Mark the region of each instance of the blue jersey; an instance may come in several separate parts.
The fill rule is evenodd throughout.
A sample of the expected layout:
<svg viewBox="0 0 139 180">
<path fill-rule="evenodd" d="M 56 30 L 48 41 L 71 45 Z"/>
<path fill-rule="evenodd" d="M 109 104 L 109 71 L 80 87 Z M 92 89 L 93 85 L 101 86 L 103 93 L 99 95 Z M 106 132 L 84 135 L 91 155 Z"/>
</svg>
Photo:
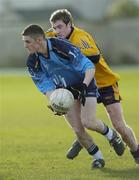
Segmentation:
<svg viewBox="0 0 139 180">
<path fill-rule="evenodd" d="M 54 38 L 47 39 L 48 58 L 44 57 L 41 53 L 32 54 L 28 57 L 27 62 L 28 69 L 31 76 L 35 84 L 40 91 L 45 94 L 47 92 L 55 89 L 59 87 L 65 87 L 83 83 L 83 81 L 85 76 L 85 72 L 89 69 L 94 68 L 94 66 L 92 62 L 80 52 L 79 48 L 76 47 L 65 40 L 55 38 Z"/>
</svg>

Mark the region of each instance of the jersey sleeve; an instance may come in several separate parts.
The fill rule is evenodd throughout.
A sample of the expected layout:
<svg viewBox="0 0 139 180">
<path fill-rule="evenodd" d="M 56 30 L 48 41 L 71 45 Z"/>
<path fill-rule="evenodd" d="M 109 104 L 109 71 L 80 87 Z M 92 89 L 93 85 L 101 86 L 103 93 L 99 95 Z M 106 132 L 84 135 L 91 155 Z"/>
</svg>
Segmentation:
<svg viewBox="0 0 139 180">
<path fill-rule="evenodd" d="M 97 47 L 95 42 L 93 38 L 87 33 L 82 33 L 77 36 L 76 37 L 74 40 L 74 44 L 81 49 L 81 51 L 84 55 L 89 56 L 96 55 L 100 53 L 98 48 Z"/>
<path fill-rule="evenodd" d="M 100 52 L 92 36 L 87 33 L 83 31 L 84 32 L 77 32 L 77 36 L 76 33 L 73 38 L 69 39 L 75 46 L 79 47 L 82 53 L 90 59 L 93 63 L 97 63 L 99 61 L 100 57 Z"/>
<path fill-rule="evenodd" d="M 55 85 L 51 79 L 50 79 L 46 73 L 47 72 L 43 72 L 40 65 L 39 64 L 37 59 L 34 59 L 37 57 L 34 55 L 32 55 L 28 57 L 27 63 L 28 71 L 34 83 L 40 92 L 44 94 L 49 91 L 51 91 L 55 89 Z"/>
<path fill-rule="evenodd" d="M 35 72 L 32 68 L 28 68 L 28 70 L 34 83 L 38 89 L 41 93 L 46 94 L 46 92 L 51 91 L 55 89 L 55 85 L 54 85 L 53 81 L 46 76 L 45 73 L 39 72 Z"/>
</svg>

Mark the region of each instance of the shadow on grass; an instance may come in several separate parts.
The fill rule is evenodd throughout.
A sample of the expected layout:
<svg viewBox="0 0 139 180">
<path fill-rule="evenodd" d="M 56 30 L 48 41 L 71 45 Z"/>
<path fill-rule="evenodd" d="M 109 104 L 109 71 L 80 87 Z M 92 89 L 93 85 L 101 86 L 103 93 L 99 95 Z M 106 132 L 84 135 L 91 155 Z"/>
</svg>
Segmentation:
<svg viewBox="0 0 139 180">
<path fill-rule="evenodd" d="M 123 169 L 119 170 L 117 169 L 105 168 L 101 170 L 104 174 L 106 177 L 113 177 L 113 178 L 115 177 L 123 179 L 129 179 L 138 180 L 139 178 L 139 167 L 135 167 L 137 168 Z"/>
</svg>

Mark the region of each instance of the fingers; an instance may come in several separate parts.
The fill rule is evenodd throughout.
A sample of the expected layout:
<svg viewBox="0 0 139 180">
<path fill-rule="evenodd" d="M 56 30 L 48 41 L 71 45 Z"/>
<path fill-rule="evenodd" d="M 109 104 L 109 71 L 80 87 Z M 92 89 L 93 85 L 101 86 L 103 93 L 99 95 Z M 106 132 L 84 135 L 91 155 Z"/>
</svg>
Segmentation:
<svg viewBox="0 0 139 180">
<path fill-rule="evenodd" d="M 54 115 L 61 116 L 67 114 L 65 113 L 61 113 L 55 112 Z"/>
<path fill-rule="evenodd" d="M 54 111 L 51 105 L 46 106 L 53 112 L 54 112 Z"/>
<path fill-rule="evenodd" d="M 46 106 L 51 110 L 54 114 L 55 115 L 61 116 L 66 114 L 67 113 L 59 112 L 54 111 L 54 110 L 51 105 Z"/>
<path fill-rule="evenodd" d="M 80 94 L 79 99 L 80 103 L 84 106 L 85 106 L 86 97 L 82 94 Z"/>
<path fill-rule="evenodd" d="M 85 104 L 86 98 L 84 96 L 82 99 L 82 105 L 85 106 Z"/>
</svg>

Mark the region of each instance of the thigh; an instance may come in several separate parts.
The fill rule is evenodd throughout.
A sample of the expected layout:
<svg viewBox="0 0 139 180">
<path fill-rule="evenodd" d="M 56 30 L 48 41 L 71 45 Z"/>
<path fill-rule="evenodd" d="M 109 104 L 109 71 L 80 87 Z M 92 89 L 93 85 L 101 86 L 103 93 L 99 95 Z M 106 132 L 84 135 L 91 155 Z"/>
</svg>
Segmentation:
<svg viewBox="0 0 139 180">
<path fill-rule="evenodd" d="M 122 108 L 121 103 L 117 102 L 118 103 L 114 103 L 106 106 L 106 110 L 113 124 L 117 124 L 121 126 L 121 124 L 125 124 L 125 122 Z"/>
<path fill-rule="evenodd" d="M 74 104 L 72 108 L 70 110 L 65 116 L 66 121 L 68 122 L 73 129 L 77 129 L 81 128 L 79 129 L 83 128 L 81 121 L 81 106 L 78 100 L 75 100 Z"/>
<path fill-rule="evenodd" d="M 97 102 L 96 97 L 87 97 L 86 100 L 85 106 L 82 106 L 81 109 L 81 117 L 82 121 L 95 121 L 96 119 L 96 108 Z"/>
</svg>

